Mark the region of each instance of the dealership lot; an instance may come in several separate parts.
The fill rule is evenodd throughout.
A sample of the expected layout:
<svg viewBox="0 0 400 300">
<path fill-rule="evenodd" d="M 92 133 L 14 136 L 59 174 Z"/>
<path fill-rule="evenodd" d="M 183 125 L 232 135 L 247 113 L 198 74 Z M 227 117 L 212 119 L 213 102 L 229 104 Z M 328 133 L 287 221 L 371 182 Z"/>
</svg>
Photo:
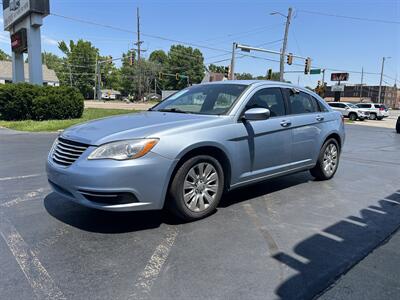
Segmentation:
<svg viewBox="0 0 400 300">
<path fill-rule="evenodd" d="M 240 299 L 311 298 L 330 286 L 336 279 L 378 246 L 400 227 L 400 136 L 391 129 L 352 125 L 348 125 L 346 143 L 338 172 L 332 181 L 317 182 L 306 172 L 271 180 L 248 188 L 233 191 L 225 196 L 217 212 L 209 218 L 183 225 L 165 212 L 113 213 L 90 210 L 67 201 L 51 193 L 44 171 L 44 161 L 56 134 L 29 134 L 0 130 L 0 299 L 29 299 L 33 298 L 70 299 L 92 298 L 101 299 L 160 299 L 219 298 Z M 395 298 L 400 298 L 400 282 L 396 282 L 386 288 L 393 289 Z"/>
</svg>

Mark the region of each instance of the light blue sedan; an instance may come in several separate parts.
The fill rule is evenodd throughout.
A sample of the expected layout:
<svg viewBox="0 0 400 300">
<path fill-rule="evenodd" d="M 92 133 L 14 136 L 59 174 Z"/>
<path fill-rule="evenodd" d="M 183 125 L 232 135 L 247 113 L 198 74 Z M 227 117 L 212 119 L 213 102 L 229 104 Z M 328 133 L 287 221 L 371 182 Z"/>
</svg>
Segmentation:
<svg viewBox="0 0 400 300">
<path fill-rule="evenodd" d="M 317 95 L 308 90 L 285 83 L 266 81 L 224 81 L 216 83 L 196 85 L 180 91 L 146 112 L 107 118 L 93 121 L 67 129 L 56 140 L 48 156 L 47 171 L 49 181 L 55 192 L 81 205 L 102 210 L 117 211 L 157 210 L 166 207 L 185 220 L 196 220 L 211 214 L 216 208 L 224 192 L 275 177 L 310 169 L 312 175 L 319 180 L 326 180 L 333 177 L 338 167 L 340 154 L 345 138 L 343 119 L 340 113 L 334 111 Z"/>
</svg>

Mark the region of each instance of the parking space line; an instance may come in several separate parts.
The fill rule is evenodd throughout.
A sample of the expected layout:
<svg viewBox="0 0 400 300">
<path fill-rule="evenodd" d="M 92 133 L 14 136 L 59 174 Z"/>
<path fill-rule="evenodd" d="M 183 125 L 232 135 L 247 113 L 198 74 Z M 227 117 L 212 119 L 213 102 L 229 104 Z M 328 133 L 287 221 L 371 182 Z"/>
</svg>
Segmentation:
<svg viewBox="0 0 400 300">
<path fill-rule="evenodd" d="M 4 213 L 0 212 L 0 234 L 6 243 L 32 288 L 36 296 L 40 299 L 66 299 L 62 292 L 56 285 L 48 273 L 34 253 L 30 250 L 28 246 L 14 226 L 11 223 L 4 215 Z"/>
<path fill-rule="evenodd" d="M 9 201 L 2 204 L 0 204 L 0 208 L 1 207 L 9 208 L 23 202 L 27 201 L 32 200 L 41 195 L 44 193 L 52 191 L 48 188 L 41 188 L 39 189 L 35 190 L 37 191 L 30 192 L 22 196 Z"/>
<path fill-rule="evenodd" d="M 171 249 L 175 242 L 178 232 L 177 227 L 168 227 L 166 236 L 159 245 L 158 245 L 150 259 L 146 265 L 143 271 L 141 272 L 136 280 L 134 293 L 131 295 L 130 299 L 149 299 L 152 286 L 160 273 L 162 268 L 168 257 Z"/>
<path fill-rule="evenodd" d="M 3 181 L 16 180 L 30 178 L 41 176 L 43 174 L 32 174 L 30 175 L 18 176 L 10 177 L 6 177 L 0 178 L 0 182 Z"/>
</svg>

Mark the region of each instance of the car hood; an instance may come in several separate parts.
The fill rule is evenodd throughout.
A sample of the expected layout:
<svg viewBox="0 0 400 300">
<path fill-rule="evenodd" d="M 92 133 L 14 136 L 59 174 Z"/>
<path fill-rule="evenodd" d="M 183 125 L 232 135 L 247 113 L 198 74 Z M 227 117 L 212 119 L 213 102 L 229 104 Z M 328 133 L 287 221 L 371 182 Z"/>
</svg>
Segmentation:
<svg viewBox="0 0 400 300">
<path fill-rule="evenodd" d="M 96 146 L 106 143 L 119 140 L 130 139 L 153 137 L 158 137 L 162 132 L 174 129 L 174 133 L 181 128 L 187 128 L 187 126 L 203 124 L 201 127 L 206 126 L 202 123 L 215 122 L 219 117 L 215 116 L 162 112 L 148 112 L 136 113 L 100 119 L 74 126 L 64 131 L 61 135 L 64 138 Z"/>
</svg>

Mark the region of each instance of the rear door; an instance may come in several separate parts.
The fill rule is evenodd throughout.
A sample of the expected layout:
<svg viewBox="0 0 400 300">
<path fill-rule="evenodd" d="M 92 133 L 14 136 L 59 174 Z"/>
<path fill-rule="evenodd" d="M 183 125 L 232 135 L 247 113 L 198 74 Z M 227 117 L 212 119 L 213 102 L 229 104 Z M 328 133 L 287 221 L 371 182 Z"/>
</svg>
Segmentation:
<svg viewBox="0 0 400 300">
<path fill-rule="evenodd" d="M 318 147 L 320 138 L 321 128 L 325 120 L 326 111 L 321 111 L 321 108 L 313 97 L 307 93 L 293 89 L 284 89 L 284 93 L 286 97 L 289 107 L 292 132 L 292 161 L 293 167 L 312 166 L 319 151 Z"/>
</svg>

